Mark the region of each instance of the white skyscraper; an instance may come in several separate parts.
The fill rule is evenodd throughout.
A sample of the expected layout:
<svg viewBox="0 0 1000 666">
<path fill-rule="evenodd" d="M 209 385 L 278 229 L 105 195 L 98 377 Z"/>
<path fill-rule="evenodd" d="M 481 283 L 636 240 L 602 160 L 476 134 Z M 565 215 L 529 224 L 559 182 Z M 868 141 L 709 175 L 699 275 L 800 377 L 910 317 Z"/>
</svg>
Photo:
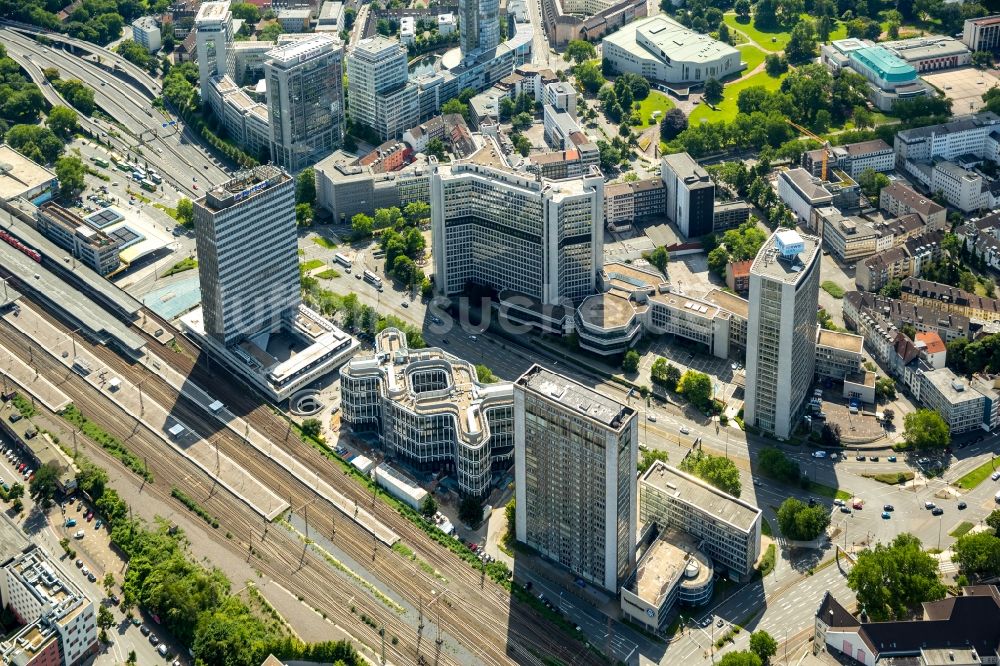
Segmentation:
<svg viewBox="0 0 1000 666">
<path fill-rule="evenodd" d="M 397 41 L 378 36 L 362 40 L 352 49 L 347 58 L 349 111 L 352 122 L 366 126 L 376 131 L 381 139 L 397 138 L 405 131 L 419 122 L 419 99 L 415 85 L 409 83 L 407 48 Z"/>
<path fill-rule="evenodd" d="M 311 38 L 282 46 L 269 52 L 264 63 L 267 91 L 272 161 L 291 172 L 296 172 L 317 162 L 342 144 L 344 131 L 343 76 L 343 49 L 331 36 L 317 35 Z"/>
<path fill-rule="evenodd" d="M 747 332 L 745 422 L 775 437 L 786 438 L 793 432 L 814 377 L 818 297 L 820 277 L 820 239 L 813 236 L 804 236 L 792 230 L 783 229 L 773 233 L 757 254 L 750 271 L 749 320 Z"/>
<path fill-rule="evenodd" d="M 595 166 L 583 176 L 561 180 L 550 180 L 511 169 L 493 139 L 487 138 L 483 147 L 466 160 L 448 165 L 435 164 L 432 169 L 430 202 L 432 214 L 433 254 L 437 288 L 446 295 L 461 294 L 471 283 L 499 293 L 512 292 L 549 306 L 574 302 L 593 294 L 603 254 L 603 176 Z"/>
<path fill-rule="evenodd" d="M 570 379 L 535 365 L 514 383 L 515 526 L 517 540 L 528 545 L 585 580 L 614 592 L 635 567 L 637 523 L 637 419 L 635 410 Z"/>
<path fill-rule="evenodd" d="M 205 332 L 228 347 L 248 338 L 278 330 L 293 317 L 300 302 L 300 289 L 295 212 L 295 183 L 289 175 L 277 167 L 264 165 L 239 173 L 232 179 L 208 191 L 204 197 L 194 202 L 194 216 Z"/>
<path fill-rule="evenodd" d="M 204 101 L 209 98 L 209 82 L 213 76 L 233 75 L 234 64 L 231 46 L 233 40 L 232 17 L 230 10 L 230 2 L 206 2 L 202 4 L 195 19 L 194 29 L 196 33 L 196 42 L 201 96 Z"/>
</svg>

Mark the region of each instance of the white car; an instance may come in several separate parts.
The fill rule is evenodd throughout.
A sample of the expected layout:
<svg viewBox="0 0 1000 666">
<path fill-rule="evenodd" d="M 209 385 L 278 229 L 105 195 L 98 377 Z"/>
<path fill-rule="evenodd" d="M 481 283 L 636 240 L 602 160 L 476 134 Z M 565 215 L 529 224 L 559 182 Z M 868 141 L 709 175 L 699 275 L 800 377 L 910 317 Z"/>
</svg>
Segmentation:
<svg viewBox="0 0 1000 666">
<path fill-rule="evenodd" d="M 648 414 L 647 416 L 647 420 L 651 422 L 656 422 L 657 418 L 655 414 Z"/>
<path fill-rule="evenodd" d="M 998 472 L 994 472 L 991 476 L 991 480 L 996 481 L 1000 478 L 1000 471 L 996 471 Z"/>
<path fill-rule="evenodd" d="M 691 434 L 690 433 L 689 429 L 685 426 L 681 426 L 683 427 L 680 427 L 680 432 L 685 435 Z"/>
<path fill-rule="evenodd" d="M 82 530 L 78 530 L 74 535 L 74 538 L 79 540 L 84 538 L 85 534 L 84 530 L 80 529 Z"/>
<path fill-rule="evenodd" d="M 812 453 L 812 457 L 820 459 L 822 458 L 826 458 L 827 456 L 827 452 L 825 451 L 816 451 Z"/>
</svg>

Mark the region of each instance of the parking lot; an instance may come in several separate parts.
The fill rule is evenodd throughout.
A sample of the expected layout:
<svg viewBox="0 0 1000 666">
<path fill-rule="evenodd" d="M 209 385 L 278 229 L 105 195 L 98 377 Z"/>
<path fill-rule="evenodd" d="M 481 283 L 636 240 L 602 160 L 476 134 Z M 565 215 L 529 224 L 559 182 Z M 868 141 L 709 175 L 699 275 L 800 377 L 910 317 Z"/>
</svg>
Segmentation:
<svg viewBox="0 0 1000 666">
<path fill-rule="evenodd" d="M 953 101 L 953 113 L 958 114 L 976 113 L 985 105 L 981 97 L 986 91 L 1000 83 L 997 76 L 997 70 L 982 70 L 972 67 L 965 67 L 941 72 L 923 74 L 922 78 L 932 85 L 943 91 L 945 97 Z"/>
</svg>

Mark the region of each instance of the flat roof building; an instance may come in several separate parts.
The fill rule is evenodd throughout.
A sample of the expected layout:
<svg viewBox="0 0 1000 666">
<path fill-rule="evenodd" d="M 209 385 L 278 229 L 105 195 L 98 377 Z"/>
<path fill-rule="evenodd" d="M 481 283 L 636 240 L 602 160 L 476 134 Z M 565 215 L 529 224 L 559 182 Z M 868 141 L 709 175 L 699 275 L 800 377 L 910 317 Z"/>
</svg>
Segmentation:
<svg viewBox="0 0 1000 666">
<path fill-rule="evenodd" d="M 460 492 L 466 496 L 485 497 L 493 485 L 509 468 L 513 460 L 513 386 L 509 383 L 481 384 L 474 365 L 437 348 L 409 350 L 404 332 L 388 327 L 375 337 L 374 356 L 356 357 L 341 370 L 341 404 L 344 420 L 355 431 L 376 431 L 386 456 L 404 460 L 415 468 L 433 471 L 447 470 L 455 474 Z"/>
<path fill-rule="evenodd" d="M 744 68 L 739 51 L 729 45 L 687 28 L 662 13 L 628 23 L 614 33 L 602 39 L 603 60 L 619 73 L 634 73 L 650 80 L 667 84 L 698 84 L 714 78 L 719 80 Z"/>
<path fill-rule="evenodd" d="M 734 580 L 744 580 L 749 577 L 760 554 L 761 510 L 749 503 L 732 496 L 699 479 L 661 461 L 656 461 L 642 476 L 639 486 L 640 498 L 640 521 L 645 525 L 655 523 L 663 530 L 669 529 L 682 531 L 700 543 L 700 550 L 711 557 L 716 567 Z"/>
<path fill-rule="evenodd" d="M 54 196 L 58 187 L 58 180 L 54 172 L 24 156 L 6 144 L 0 144 L 0 199 L 7 201 L 17 198 L 21 198 L 35 205 L 40 205 Z"/>
<path fill-rule="evenodd" d="M 707 171 L 703 168 L 687 153 L 678 153 L 663 156 L 661 160 L 661 177 L 665 186 L 665 202 L 667 219 L 675 223 L 686 238 L 695 238 L 711 233 L 714 227 L 714 213 L 715 185 Z"/>
<path fill-rule="evenodd" d="M 793 431 L 813 379 L 815 366 L 816 314 L 818 308 L 820 239 L 790 230 L 777 230 L 760 249 L 751 268 L 746 366 L 746 401 L 744 406 L 746 423 L 778 438 L 788 438 Z"/>
<path fill-rule="evenodd" d="M 951 37 L 939 35 L 929 35 L 901 40 L 881 43 L 882 46 L 913 67 L 920 73 L 958 67 L 968 65 L 971 61 L 971 51 L 964 43 Z"/>
<path fill-rule="evenodd" d="M 972 51 L 995 51 L 1000 49 L 1000 14 L 964 20 L 962 42 Z"/>
<path fill-rule="evenodd" d="M 514 410 L 516 539 L 563 566 L 581 578 L 615 594 L 636 566 L 636 528 L 638 427 L 635 410 L 568 378 L 552 372 L 536 364 L 514 383 Z"/>
</svg>

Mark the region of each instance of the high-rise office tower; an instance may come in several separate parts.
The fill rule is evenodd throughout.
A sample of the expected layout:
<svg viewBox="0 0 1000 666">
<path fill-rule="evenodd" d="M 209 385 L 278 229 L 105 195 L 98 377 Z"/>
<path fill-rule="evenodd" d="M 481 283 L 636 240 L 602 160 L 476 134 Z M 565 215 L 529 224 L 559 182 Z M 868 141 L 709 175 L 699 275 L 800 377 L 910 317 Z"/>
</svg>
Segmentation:
<svg viewBox="0 0 1000 666">
<path fill-rule="evenodd" d="M 291 172 L 296 172 L 315 163 L 330 153 L 342 144 L 344 127 L 343 78 L 343 48 L 329 35 L 316 35 L 315 37 L 285 45 L 268 52 L 264 65 L 267 89 L 272 161 Z"/>
<path fill-rule="evenodd" d="M 562 180 L 550 180 L 510 169 L 496 141 L 487 137 L 483 147 L 464 161 L 432 167 L 430 204 L 432 213 L 433 253 L 437 288 L 446 295 L 461 294 L 471 283 L 500 293 L 513 292 L 547 305 L 571 303 L 593 294 L 603 255 L 603 175 L 593 166 L 584 176 Z"/>
<path fill-rule="evenodd" d="M 232 75 L 234 68 L 234 54 L 231 47 L 233 40 L 232 18 L 229 1 L 224 2 L 206 2 L 202 4 L 195 19 L 194 28 L 196 35 L 196 42 L 201 96 L 203 101 L 209 99 L 209 81 L 213 76 Z"/>
<path fill-rule="evenodd" d="M 663 156 L 661 160 L 661 176 L 666 192 L 666 217 L 676 224 L 683 235 L 688 238 L 696 238 L 712 233 L 714 224 L 714 211 L 715 185 L 707 171 L 686 153 L 678 153 Z"/>
<path fill-rule="evenodd" d="M 398 41 L 378 36 L 361 40 L 349 53 L 347 58 L 348 76 L 348 98 L 349 112 L 353 123 L 373 128 L 383 140 L 399 137 L 406 130 L 418 124 L 420 110 L 418 94 L 415 85 L 409 83 L 407 48 Z"/>
<path fill-rule="evenodd" d="M 775 437 L 786 438 L 793 432 L 796 420 L 800 416 L 814 375 L 818 296 L 820 277 L 820 239 L 784 229 L 773 233 L 757 254 L 750 271 L 749 320 L 747 332 L 745 422 Z"/>
<path fill-rule="evenodd" d="M 461 48 L 463 54 L 469 54 L 480 51 L 487 51 L 497 47 L 500 42 L 499 0 L 459 0 L 459 12 Z"/>
<path fill-rule="evenodd" d="M 194 202 L 194 216 L 205 332 L 228 347 L 243 340 L 278 330 L 294 316 L 300 302 L 300 284 L 298 266 L 294 181 L 284 170 L 265 164 L 239 173 L 232 179 L 208 191 L 205 196 Z"/>
<path fill-rule="evenodd" d="M 573 380 L 535 365 L 514 383 L 515 522 L 517 539 L 571 570 L 576 575 L 614 593 L 635 567 L 637 523 L 637 412 Z"/>
</svg>

